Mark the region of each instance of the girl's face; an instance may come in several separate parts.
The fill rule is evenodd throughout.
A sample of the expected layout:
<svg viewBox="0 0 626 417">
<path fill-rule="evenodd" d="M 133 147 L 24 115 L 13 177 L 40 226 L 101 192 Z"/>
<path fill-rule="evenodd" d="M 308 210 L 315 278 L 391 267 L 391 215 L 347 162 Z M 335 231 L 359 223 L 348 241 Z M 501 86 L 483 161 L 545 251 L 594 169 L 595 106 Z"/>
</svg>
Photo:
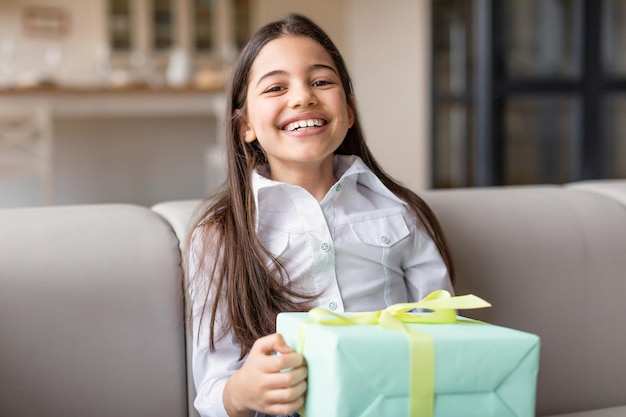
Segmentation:
<svg viewBox="0 0 626 417">
<path fill-rule="evenodd" d="M 332 166 L 333 153 L 340 145 L 354 121 L 354 113 L 348 105 L 337 70 L 330 55 L 321 45 L 308 37 L 287 35 L 268 42 L 260 51 L 252 65 L 247 88 L 246 109 L 242 130 L 244 140 L 249 143 L 258 140 L 264 151 L 270 165 L 272 178 L 283 181 L 297 173 Z"/>
</svg>

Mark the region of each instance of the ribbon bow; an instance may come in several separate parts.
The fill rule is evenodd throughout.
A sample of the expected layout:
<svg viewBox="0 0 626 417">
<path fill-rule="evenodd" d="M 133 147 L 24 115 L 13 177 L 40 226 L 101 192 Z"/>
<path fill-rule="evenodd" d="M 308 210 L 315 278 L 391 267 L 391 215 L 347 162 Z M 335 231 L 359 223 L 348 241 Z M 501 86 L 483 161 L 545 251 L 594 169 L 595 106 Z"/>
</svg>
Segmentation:
<svg viewBox="0 0 626 417">
<path fill-rule="evenodd" d="M 309 311 L 310 323 L 326 325 L 367 325 L 378 324 L 381 328 L 405 332 L 409 338 L 410 354 L 410 383 L 409 416 L 414 417 L 432 417 L 434 408 L 434 343 L 430 334 L 412 327 L 407 327 L 404 323 L 414 323 L 433 324 L 454 323 L 459 321 L 455 310 L 484 308 L 492 305 L 475 295 L 452 296 L 447 290 L 437 290 L 432 292 L 420 301 L 411 303 L 400 303 L 392 305 L 383 310 L 342 314 L 333 312 L 324 308 L 318 307 Z M 304 331 L 301 331 L 297 351 L 302 353 L 304 345 Z M 432 310 L 430 314 L 418 314 L 410 312 L 417 309 Z"/>
</svg>

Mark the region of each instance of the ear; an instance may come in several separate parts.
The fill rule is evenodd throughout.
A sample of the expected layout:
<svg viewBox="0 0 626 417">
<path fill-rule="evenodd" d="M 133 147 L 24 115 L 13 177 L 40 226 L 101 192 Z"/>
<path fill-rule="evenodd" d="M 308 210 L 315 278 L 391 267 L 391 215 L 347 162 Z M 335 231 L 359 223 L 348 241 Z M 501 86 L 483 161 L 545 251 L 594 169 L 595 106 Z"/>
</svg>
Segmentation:
<svg viewBox="0 0 626 417">
<path fill-rule="evenodd" d="M 250 143 L 257 139 L 256 134 L 254 131 L 251 126 L 249 126 L 247 122 L 242 122 L 241 131 L 241 135 L 244 140 L 246 143 Z"/>
<path fill-rule="evenodd" d="M 356 106 L 356 102 L 354 94 L 350 94 L 348 98 L 349 102 L 347 104 L 347 110 L 349 122 L 350 129 L 353 125 L 355 121 L 356 116 L 355 113 Z"/>
<path fill-rule="evenodd" d="M 235 110 L 237 117 L 239 120 L 238 124 L 239 132 L 240 137 L 247 143 L 250 143 L 256 140 L 256 134 L 253 129 L 249 124 L 246 117 L 240 109 Z"/>
</svg>

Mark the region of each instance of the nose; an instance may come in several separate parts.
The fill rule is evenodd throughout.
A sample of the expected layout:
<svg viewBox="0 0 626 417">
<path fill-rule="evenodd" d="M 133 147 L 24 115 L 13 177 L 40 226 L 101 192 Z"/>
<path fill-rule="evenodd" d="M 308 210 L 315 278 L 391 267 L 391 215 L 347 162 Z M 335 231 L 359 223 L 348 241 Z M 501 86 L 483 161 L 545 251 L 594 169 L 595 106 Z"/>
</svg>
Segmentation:
<svg viewBox="0 0 626 417">
<path fill-rule="evenodd" d="M 307 85 L 292 86 L 290 93 L 290 105 L 292 108 L 307 107 L 317 104 L 318 100 L 313 89 L 310 85 L 306 84 Z"/>
</svg>

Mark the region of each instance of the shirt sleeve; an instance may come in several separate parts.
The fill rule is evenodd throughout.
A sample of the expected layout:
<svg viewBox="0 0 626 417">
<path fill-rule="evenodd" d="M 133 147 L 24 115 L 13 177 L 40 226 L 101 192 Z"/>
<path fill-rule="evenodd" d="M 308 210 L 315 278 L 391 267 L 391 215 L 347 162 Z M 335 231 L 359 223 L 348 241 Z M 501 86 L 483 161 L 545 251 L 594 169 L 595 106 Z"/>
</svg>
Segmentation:
<svg viewBox="0 0 626 417">
<path fill-rule="evenodd" d="M 204 249 L 208 246 L 199 240 L 198 233 L 193 233 L 191 241 L 189 255 L 189 295 L 191 299 L 192 329 L 192 369 L 194 384 L 197 392 L 194 406 L 202 417 L 228 417 L 223 405 L 223 393 L 226 383 L 232 374 L 243 365 L 243 360 L 239 360 L 240 348 L 231 331 L 224 335 L 222 326 L 225 310 L 218 308 L 216 317 L 215 332 L 218 337 L 215 342 L 215 349 L 211 350 L 209 340 L 210 333 L 211 311 L 210 307 L 215 297 L 208 284 L 209 277 L 204 276 L 205 272 L 200 266 L 200 259 L 204 256 L 204 263 L 215 261 L 217 255 L 209 253 Z M 202 309 L 205 299 L 207 300 L 207 309 Z"/>
<path fill-rule="evenodd" d="M 433 291 L 438 290 L 446 290 L 453 294 L 454 292 L 446 265 L 434 241 L 425 233 L 417 227 L 414 231 L 413 249 L 405 267 L 405 279 L 407 287 L 409 301 L 414 302 L 419 301 Z"/>
</svg>

